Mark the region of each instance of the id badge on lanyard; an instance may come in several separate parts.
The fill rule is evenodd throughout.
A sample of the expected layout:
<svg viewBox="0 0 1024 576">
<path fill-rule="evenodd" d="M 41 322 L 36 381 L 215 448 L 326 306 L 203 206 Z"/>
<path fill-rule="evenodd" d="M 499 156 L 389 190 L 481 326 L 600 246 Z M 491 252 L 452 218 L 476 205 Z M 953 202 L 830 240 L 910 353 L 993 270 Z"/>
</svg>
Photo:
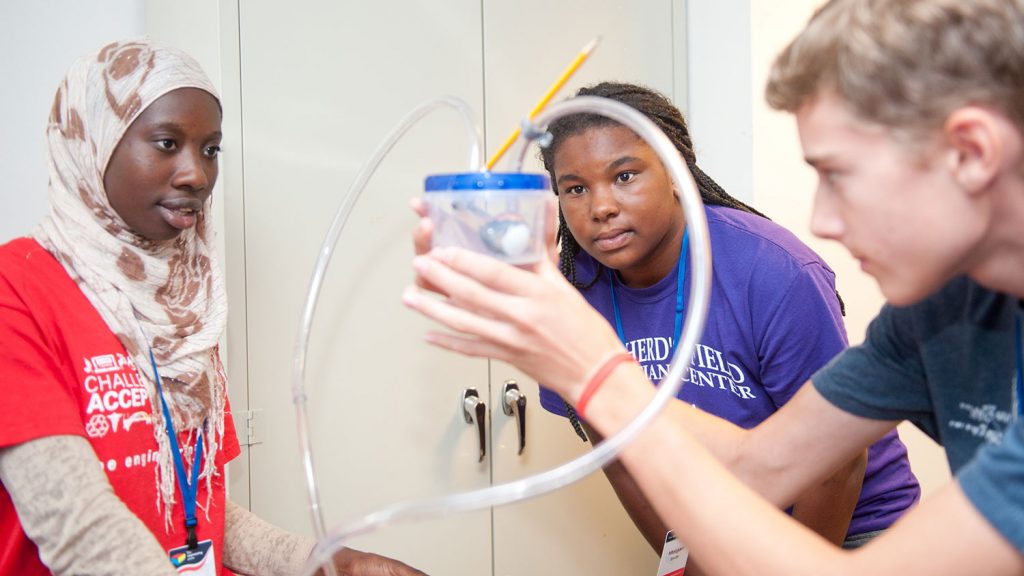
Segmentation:
<svg viewBox="0 0 1024 576">
<path fill-rule="evenodd" d="M 179 574 L 187 574 L 191 576 L 217 576 L 217 563 L 212 540 L 205 540 L 200 542 L 193 548 L 187 545 L 172 549 L 168 552 L 171 563 Z"/>
<path fill-rule="evenodd" d="M 163 394 L 161 380 L 152 349 L 150 355 L 156 387 L 160 398 L 170 446 L 174 460 L 176 475 L 183 500 L 186 534 L 186 545 L 168 550 L 169 560 L 178 573 L 193 576 L 217 576 L 217 564 L 212 540 L 197 541 L 196 535 L 198 522 L 196 515 L 196 503 L 198 494 L 199 472 L 201 466 L 203 449 L 202 441 L 203 434 L 201 429 L 197 435 L 190 483 L 186 475 L 182 454 L 178 444 L 170 412 Z"/>
<path fill-rule="evenodd" d="M 684 576 L 688 556 L 688 550 L 684 544 L 676 538 L 673 532 L 669 529 L 666 536 L 658 569 L 657 576 Z"/>
</svg>

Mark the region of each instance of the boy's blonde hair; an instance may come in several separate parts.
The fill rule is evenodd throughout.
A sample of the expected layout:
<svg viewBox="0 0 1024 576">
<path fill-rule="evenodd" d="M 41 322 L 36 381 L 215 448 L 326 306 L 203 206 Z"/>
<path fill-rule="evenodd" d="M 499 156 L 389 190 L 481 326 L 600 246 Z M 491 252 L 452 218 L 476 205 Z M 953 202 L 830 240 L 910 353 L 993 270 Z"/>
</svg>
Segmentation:
<svg viewBox="0 0 1024 576">
<path fill-rule="evenodd" d="M 859 117 L 913 137 L 923 138 L 941 126 L 947 116 L 958 107 L 971 104 L 996 107 L 1024 131 L 1024 0 L 832 0 L 819 8 L 803 31 L 775 58 L 766 89 L 766 99 L 772 108 L 793 112 L 822 92 L 834 91 Z"/>
</svg>

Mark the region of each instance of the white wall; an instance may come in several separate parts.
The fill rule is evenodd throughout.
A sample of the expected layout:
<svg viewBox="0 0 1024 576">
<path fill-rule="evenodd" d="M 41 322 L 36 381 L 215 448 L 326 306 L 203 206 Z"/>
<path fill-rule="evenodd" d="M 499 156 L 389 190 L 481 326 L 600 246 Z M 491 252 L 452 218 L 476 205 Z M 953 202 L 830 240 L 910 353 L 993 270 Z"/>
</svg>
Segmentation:
<svg viewBox="0 0 1024 576">
<path fill-rule="evenodd" d="M 55 90 L 73 61 L 112 40 L 142 35 L 144 28 L 142 0 L 4 0 L 0 5 L 0 53 L 5 55 L 0 61 L 0 73 L 4 86 L 0 93 L 0 207 L 0 242 L 29 233 L 44 213 L 47 205 L 47 177 L 45 129 Z"/>
<path fill-rule="evenodd" d="M 687 62 L 689 74 L 687 85 L 686 117 L 693 140 L 699 167 L 732 195 L 746 201 L 753 200 L 754 181 L 750 167 L 753 161 L 751 90 L 752 82 L 751 74 L 750 0 L 687 0 Z"/>
</svg>

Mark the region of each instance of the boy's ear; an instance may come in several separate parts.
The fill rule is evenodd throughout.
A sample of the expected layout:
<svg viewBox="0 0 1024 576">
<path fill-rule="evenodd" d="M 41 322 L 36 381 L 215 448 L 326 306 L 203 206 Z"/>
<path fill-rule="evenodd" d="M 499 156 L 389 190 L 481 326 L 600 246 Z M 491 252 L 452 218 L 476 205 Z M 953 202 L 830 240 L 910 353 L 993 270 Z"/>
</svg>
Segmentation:
<svg viewBox="0 0 1024 576">
<path fill-rule="evenodd" d="M 998 176 L 1006 156 L 1006 148 L 1001 117 L 992 111 L 981 107 L 968 106 L 956 110 L 947 117 L 943 127 L 943 135 L 948 146 L 948 161 L 952 176 L 961 187 L 970 194 L 975 194 L 985 191 Z"/>
</svg>

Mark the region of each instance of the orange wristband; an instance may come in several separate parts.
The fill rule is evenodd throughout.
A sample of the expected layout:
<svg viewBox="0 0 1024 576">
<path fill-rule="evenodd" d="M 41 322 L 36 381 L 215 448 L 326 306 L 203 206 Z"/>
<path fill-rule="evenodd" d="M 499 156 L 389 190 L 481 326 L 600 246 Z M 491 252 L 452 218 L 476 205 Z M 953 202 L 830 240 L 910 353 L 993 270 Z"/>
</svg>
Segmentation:
<svg viewBox="0 0 1024 576">
<path fill-rule="evenodd" d="M 584 417 L 585 410 L 589 402 L 598 389 L 617 366 L 623 362 L 633 360 L 632 354 L 628 352 L 623 352 L 614 355 L 604 362 L 587 383 L 577 403 L 576 412 L 580 417 Z"/>
</svg>

